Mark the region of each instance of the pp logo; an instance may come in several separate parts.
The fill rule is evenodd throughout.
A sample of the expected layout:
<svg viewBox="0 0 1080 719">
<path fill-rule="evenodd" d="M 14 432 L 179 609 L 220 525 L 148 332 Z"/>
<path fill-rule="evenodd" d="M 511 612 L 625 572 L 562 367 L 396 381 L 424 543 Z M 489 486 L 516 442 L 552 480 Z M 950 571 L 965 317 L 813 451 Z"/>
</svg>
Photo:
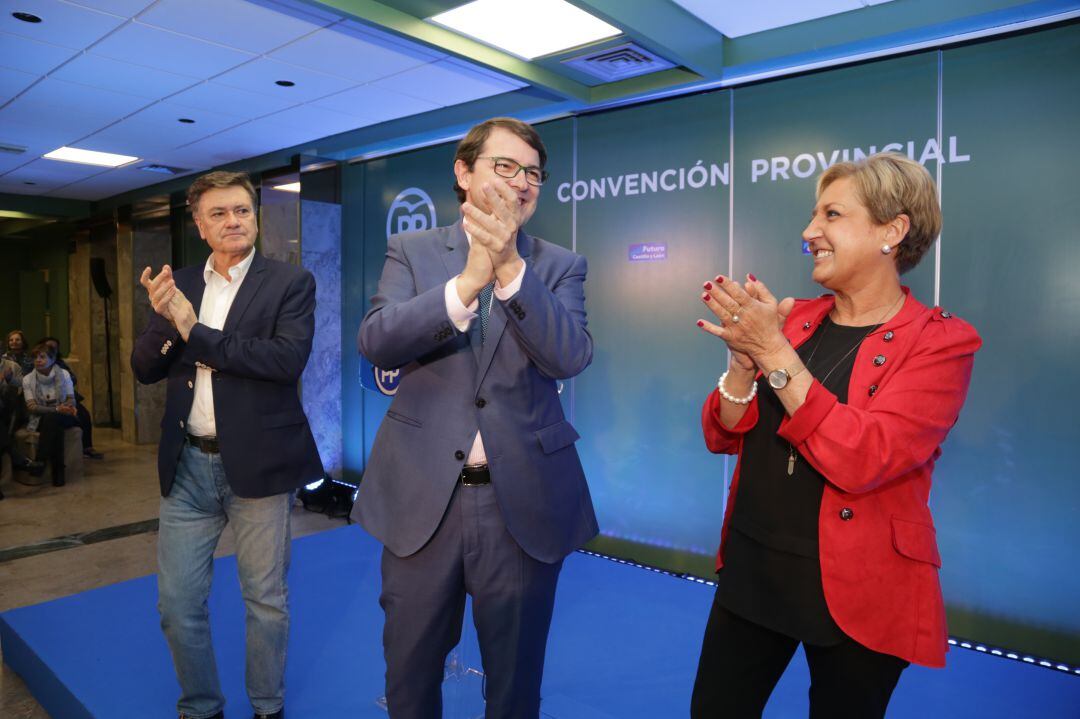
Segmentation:
<svg viewBox="0 0 1080 719">
<path fill-rule="evenodd" d="M 390 370 L 385 370 L 373 366 L 372 371 L 377 389 L 383 394 L 389 396 L 395 395 L 398 389 L 400 378 L 400 370 L 396 369 Z"/>
<path fill-rule="evenodd" d="M 386 233 L 388 238 L 393 234 L 404 232 L 429 230 L 436 226 L 436 217 L 435 206 L 428 194 L 420 188 L 412 187 L 404 190 L 397 195 L 391 205 L 387 217 Z"/>
</svg>

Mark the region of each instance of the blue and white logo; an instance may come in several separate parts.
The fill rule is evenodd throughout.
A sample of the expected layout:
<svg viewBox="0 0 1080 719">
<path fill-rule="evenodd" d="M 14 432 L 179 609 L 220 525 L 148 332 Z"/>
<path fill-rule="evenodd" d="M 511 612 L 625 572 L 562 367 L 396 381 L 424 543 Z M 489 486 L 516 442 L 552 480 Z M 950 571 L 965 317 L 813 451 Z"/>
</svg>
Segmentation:
<svg viewBox="0 0 1080 719">
<path fill-rule="evenodd" d="M 364 389 L 382 394 L 386 396 L 394 396 L 399 388 L 401 373 L 399 369 L 385 370 L 374 365 L 365 357 L 361 356 L 361 362 L 359 375 L 360 383 Z"/>
<path fill-rule="evenodd" d="M 372 369 L 375 382 L 377 389 L 385 395 L 390 396 L 395 395 L 398 389 L 400 378 L 400 369 L 386 370 L 373 366 Z"/>
<path fill-rule="evenodd" d="M 436 213 L 434 204 L 428 194 L 420 188 L 412 187 L 402 191 L 395 197 L 388 212 L 386 230 L 387 238 L 396 233 L 428 230 L 436 227 Z"/>
</svg>

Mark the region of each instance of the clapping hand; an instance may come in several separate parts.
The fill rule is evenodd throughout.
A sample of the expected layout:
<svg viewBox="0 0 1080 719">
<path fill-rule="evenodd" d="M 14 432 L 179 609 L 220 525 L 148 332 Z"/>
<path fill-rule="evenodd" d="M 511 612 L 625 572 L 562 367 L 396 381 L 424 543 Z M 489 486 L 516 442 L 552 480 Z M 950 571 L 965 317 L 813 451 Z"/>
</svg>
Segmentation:
<svg viewBox="0 0 1080 719">
<path fill-rule="evenodd" d="M 463 203 L 462 208 L 466 228 L 475 243 L 481 244 L 489 253 L 494 270 L 497 274 L 500 268 L 507 265 L 515 265 L 519 258 L 516 245 L 517 232 L 521 224 L 521 207 L 517 193 L 506 183 L 485 183 L 481 189 L 484 198 L 490 209 L 489 213 L 469 202 Z"/>
<path fill-rule="evenodd" d="M 190 302 L 180 289 L 176 287 L 170 265 L 164 265 L 161 272 L 151 279 L 151 267 L 145 267 L 139 281 L 147 291 L 150 303 L 155 311 L 174 325 L 186 341 L 191 328 L 197 321 L 197 317 Z"/>
<path fill-rule="evenodd" d="M 698 327 L 725 341 L 732 353 L 734 362 L 744 369 L 750 369 L 755 365 L 754 358 L 764 356 L 782 347 L 787 342 L 781 331 L 783 324 L 794 305 L 794 300 L 790 297 L 778 302 L 766 285 L 751 274 L 747 276 L 745 288 L 735 281 L 722 275 L 704 283 L 701 298 L 717 319 L 717 323 L 699 319 Z"/>
</svg>

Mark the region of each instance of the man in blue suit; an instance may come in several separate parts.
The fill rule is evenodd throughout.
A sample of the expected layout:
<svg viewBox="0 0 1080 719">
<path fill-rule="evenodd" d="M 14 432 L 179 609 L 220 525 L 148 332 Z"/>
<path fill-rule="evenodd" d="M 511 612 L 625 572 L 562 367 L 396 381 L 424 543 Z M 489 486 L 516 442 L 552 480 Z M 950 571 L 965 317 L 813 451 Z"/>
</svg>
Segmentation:
<svg viewBox="0 0 1080 719">
<path fill-rule="evenodd" d="M 471 595 L 486 681 L 487 719 L 538 717 L 545 648 L 558 576 L 564 557 L 598 533 L 589 492 L 574 444 L 579 435 L 563 415 L 556 382 L 583 372 L 593 357 L 584 304 L 585 258 L 520 230 L 534 212 L 545 173 L 546 149 L 533 127 L 512 118 L 494 118 L 474 127 L 458 145 L 454 169 L 463 220 L 452 226 L 391 236 L 378 290 L 359 330 L 359 350 L 378 368 L 401 368 L 399 389 L 377 434 L 353 514 L 385 547 L 382 564 L 388 711 L 393 719 L 433 719 L 441 715 L 441 686 L 446 656 L 460 639 L 466 594 Z"/>
<path fill-rule="evenodd" d="M 173 272 L 167 264 L 153 280 L 148 266 L 141 275 L 155 313 L 135 344 L 130 363 L 139 382 L 167 381 L 167 399 L 158 456 L 161 495 L 158 547 L 160 619 L 182 690 L 178 705 L 181 719 L 221 718 L 224 704 L 212 646 L 206 602 L 210 588 L 214 551 L 226 523 L 233 526 L 240 582 L 246 608 L 246 688 L 257 718 L 283 718 L 285 658 L 289 624 L 286 581 L 290 547 L 290 509 L 295 488 L 324 476 L 320 458 L 298 396 L 298 383 L 310 352 L 314 329 L 315 281 L 303 268 L 261 257 L 254 247 L 257 234 L 255 190 L 245 174 L 214 171 L 197 179 L 188 190 L 188 202 L 200 234 L 213 251 L 205 264 Z"/>
</svg>

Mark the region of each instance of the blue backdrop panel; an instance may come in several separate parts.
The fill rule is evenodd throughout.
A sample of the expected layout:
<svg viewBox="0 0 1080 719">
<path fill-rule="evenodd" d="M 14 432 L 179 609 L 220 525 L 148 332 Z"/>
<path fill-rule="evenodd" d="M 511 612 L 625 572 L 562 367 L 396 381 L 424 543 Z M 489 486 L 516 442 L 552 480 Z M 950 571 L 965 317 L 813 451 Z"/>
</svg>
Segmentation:
<svg viewBox="0 0 1080 719">
<path fill-rule="evenodd" d="M 586 295 L 595 348 L 593 365 L 576 382 L 575 421 L 582 437 L 579 446 L 604 536 L 665 548 L 664 563 L 708 569 L 719 538 L 727 477 L 724 460 L 708 454 L 701 437 L 699 408 L 727 362 L 719 343 L 709 341 L 694 324 L 706 311 L 699 298 L 703 282 L 728 269 L 728 153 L 729 93 L 720 92 L 580 118 L 578 122 L 577 179 L 572 186 L 558 188 L 557 199 L 576 203 L 577 249 L 590 261 Z"/>
<path fill-rule="evenodd" d="M 942 578 L 951 608 L 951 630 L 957 633 L 987 638 L 990 626 L 996 641 L 1033 648 L 1080 663 L 1080 574 L 1076 571 L 1080 496 L 1075 457 L 1080 440 L 1074 358 L 1080 355 L 1080 231 L 1076 222 L 1077 190 L 1076 162 L 1080 154 L 1077 118 L 1080 114 L 1080 26 L 1074 26 L 945 52 L 943 123 L 947 134 L 963 137 L 972 161 L 944 167 L 942 190 L 946 211 L 942 242 L 942 304 L 972 322 L 984 338 L 965 411 L 939 467 L 934 497 L 944 560 Z"/>
</svg>

